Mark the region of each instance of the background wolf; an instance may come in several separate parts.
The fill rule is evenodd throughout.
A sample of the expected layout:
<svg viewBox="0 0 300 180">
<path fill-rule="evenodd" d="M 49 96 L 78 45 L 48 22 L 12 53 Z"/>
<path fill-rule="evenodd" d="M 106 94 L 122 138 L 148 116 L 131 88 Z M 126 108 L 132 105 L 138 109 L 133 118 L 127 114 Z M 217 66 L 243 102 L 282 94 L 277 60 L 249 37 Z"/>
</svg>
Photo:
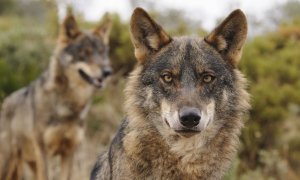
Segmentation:
<svg viewBox="0 0 300 180">
<path fill-rule="evenodd" d="M 85 32 L 80 31 L 73 16 L 66 17 L 61 27 L 56 49 L 50 62 L 49 67 L 39 78 L 28 86 L 19 90 L 11 95 L 4 101 L 1 112 L 0 127 L 0 179 L 22 179 L 23 168 L 24 162 L 28 163 L 34 174 L 35 178 L 40 180 L 47 179 L 47 167 L 46 160 L 48 156 L 61 155 L 61 179 L 70 179 L 71 168 L 73 156 L 76 148 L 83 138 L 84 133 L 83 128 L 84 124 L 83 120 L 88 110 L 92 96 L 96 89 L 102 87 L 105 79 L 111 74 L 111 69 L 108 58 L 108 40 L 111 23 L 106 15 L 102 24 L 90 32 Z"/>
<path fill-rule="evenodd" d="M 243 45 L 245 41 L 247 32 L 247 24 L 245 15 L 239 10 L 233 12 L 211 33 L 203 39 L 192 37 L 171 38 L 156 22 L 155 23 L 143 9 L 137 8 L 134 12 L 131 19 L 131 35 L 135 50 L 135 55 L 138 61 L 137 67 L 131 74 L 126 90 L 126 105 L 127 117 L 122 124 L 107 153 L 100 157 L 91 174 L 91 179 L 221 179 L 229 168 L 237 150 L 240 131 L 243 125 L 242 116 L 249 108 L 249 96 L 245 89 L 246 82 L 241 73 L 237 69 L 237 65 L 240 59 Z"/>
</svg>

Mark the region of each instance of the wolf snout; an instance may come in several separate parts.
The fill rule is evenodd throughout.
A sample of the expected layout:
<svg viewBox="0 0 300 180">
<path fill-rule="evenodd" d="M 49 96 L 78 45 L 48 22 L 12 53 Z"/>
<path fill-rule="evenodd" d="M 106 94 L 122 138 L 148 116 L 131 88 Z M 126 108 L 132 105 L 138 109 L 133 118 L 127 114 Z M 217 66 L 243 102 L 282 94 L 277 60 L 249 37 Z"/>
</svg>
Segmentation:
<svg viewBox="0 0 300 180">
<path fill-rule="evenodd" d="M 184 127 L 188 128 L 192 128 L 198 125 L 201 119 L 201 113 L 199 109 L 198 108 L 188 107 L 183 107 L 179 112 L 179 118 L 180 122 Z"/>
<path fill-rule="evenodd" d="M 103 77 L 105 78 L 111 75 L 112 75 L 112 69 L 111 68 L 107 68 L 103 70 Z"/>
</svg>

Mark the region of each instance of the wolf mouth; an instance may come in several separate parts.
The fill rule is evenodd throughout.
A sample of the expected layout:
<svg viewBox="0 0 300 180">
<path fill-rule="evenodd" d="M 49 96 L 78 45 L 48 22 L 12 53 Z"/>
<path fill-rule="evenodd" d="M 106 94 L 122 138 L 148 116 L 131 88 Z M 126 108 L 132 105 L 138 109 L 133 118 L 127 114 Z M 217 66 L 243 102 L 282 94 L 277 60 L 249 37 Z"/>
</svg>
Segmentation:
<svg viewBox="0 0 300 180">
<path fill-rule="evenodd" d="M 200 131 L 193 129 L 189 129 L 183 128 L 181 129 L 173 129 L 175 132 L 183 136 L 188 137 L 189 137 L 201 132 L 202 131 Z M 166 123 L 168 127 L 172 129 L 170 125 L 166 119 L 165 118 L 165 123 Z"/>
<path fill-rule="evenodd" d="M 180 133 L 200 133 L 200 131 L 189 129 L 183 129 L 181 130 L 175 130 L 175 132 Z"/>
<path fill-rule="evenodd" d="M 188 138 L 200 133 L 202 132 L 200 131 L 192 130 L 188 129 L 185 129 L 181 130 L 175 130 L 175 132 L 184 137 Z"/>
<path fill-rule="evenodd" d="M 91 77 L 81 69 L 78 70 L 78 71 L 81 77 L 87 82 L 97 88 L 102 88 L 103 86 L 103 79 L 101 78 L 93 78 Z"/>
<path fill-rule="evenodd" d="M 196 134 L 201 133 L 201 131 L 199 131 L 191 129 L 183 129 L 179 130 L 175 130 L 175 132 L 185 137 L 190 137 Z"/>
</svg>

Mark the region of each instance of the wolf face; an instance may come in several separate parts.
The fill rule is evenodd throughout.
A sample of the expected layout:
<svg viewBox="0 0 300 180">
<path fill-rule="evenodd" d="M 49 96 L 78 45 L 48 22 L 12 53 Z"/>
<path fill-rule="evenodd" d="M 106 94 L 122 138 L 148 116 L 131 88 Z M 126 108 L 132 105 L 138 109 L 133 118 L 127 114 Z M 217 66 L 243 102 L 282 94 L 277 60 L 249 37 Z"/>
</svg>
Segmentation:
<svg viewBox="0 0 300 180">
<path fill-rule="evenodd" d="M 130 75 L 125 91 L 125 98 L 126 118 L 123 122 L 108 151 L 99 159 L 92 172 L 91 179 L 135 179 L 221 179 L 229 168 L 236 154 L 239 141 L 239 135 L 243 125 L 242 116 L 249 110 L 249 95 L 246 90 L 246 81 L 238 69 L 237 66 L 246 37 L 247 27 L 245 15 L 239 10 L 233 11 L 214 31 L 204 38 L 192 37 L 170 37 L 142 8 L 136 8 L 133 13 L 130 24 L 132 41 L 135 49 L 135 55 L 138 61 L 136 68 Z"/>
<path fill-rule="evenodd" d="M 58 47 L 56 50 L 56 55 L 59 61 L 60 67 L 63 69 L 62 72 L 65 72 L 65 76 L 72 81 L 78 81 L 78 79 L 86 84 L 94 85 L 94 87 L 101 88 L 103 85 L 104 79 L 113 73 L 109 63 L 108 53 L 109 49 L 108 45 L 109 41 L 109 35 L 111 27 L 111 23 L 109 19 L 105 16 L 102 24 L 92 31 L 88 32 L 84 32 L 80 31 L 73 16 L 67 16 L 60 28 L 60 33 L 58 41 Z"/>
<path fill-rule="evenodd" d="M 138 8 L 134 11 L 131 21 L 131 36 L 135 49 L 135 55 L 138 61 L 138 67 L 133 74 L 137 79 L 134 85 L 136 96 L 142 100 L 137 102 L 138 106 L 142 107 L 142 111 L 146 117 L 156 115 L 156 122 L 153 122 L 159 131 L 166 131 L 185 136 L 195 135 L 212 129 L 217 129 L 227 124 L 227 120 L 231 119 L 235 113 L 246 107 L 236 106 L 239 102 L 240 90 L 237 86 L 241 86 L 242 76 L 236 68 L 240 59 L 242 48 L 246 38 L 247 31 L 246 16 L 239 10 L 232 12 L 216 29 L 203 39 L 195 37 L 188 37 L 172 38 L 155 22 L 149 16 L 144 10 Z"/>
</svg>

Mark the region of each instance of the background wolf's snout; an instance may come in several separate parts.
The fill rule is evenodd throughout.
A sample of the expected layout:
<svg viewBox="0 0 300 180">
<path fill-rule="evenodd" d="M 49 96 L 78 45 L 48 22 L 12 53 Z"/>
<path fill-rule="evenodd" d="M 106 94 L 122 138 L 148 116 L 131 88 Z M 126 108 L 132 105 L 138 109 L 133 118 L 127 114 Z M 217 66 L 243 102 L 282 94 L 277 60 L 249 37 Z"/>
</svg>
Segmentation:
<svg viewBox="0 0 300 180">
<path fill-rule="evenodd" d="M 108 77 L 108 76 L 112 75 L 112 69 L 111 68 L 107 68 L 103 70 L 103 74 L 104 78 Z"/>
<path fill-rule="evenodd" d="M 199 124 L 201 117 L 200 113 L 201 114 L 200 110 L 196 108 L 185 107 L 180 110 L 179 115 L 180 122 L 184 127 L 191 128 L 197 126 Z"/>
</svg>

